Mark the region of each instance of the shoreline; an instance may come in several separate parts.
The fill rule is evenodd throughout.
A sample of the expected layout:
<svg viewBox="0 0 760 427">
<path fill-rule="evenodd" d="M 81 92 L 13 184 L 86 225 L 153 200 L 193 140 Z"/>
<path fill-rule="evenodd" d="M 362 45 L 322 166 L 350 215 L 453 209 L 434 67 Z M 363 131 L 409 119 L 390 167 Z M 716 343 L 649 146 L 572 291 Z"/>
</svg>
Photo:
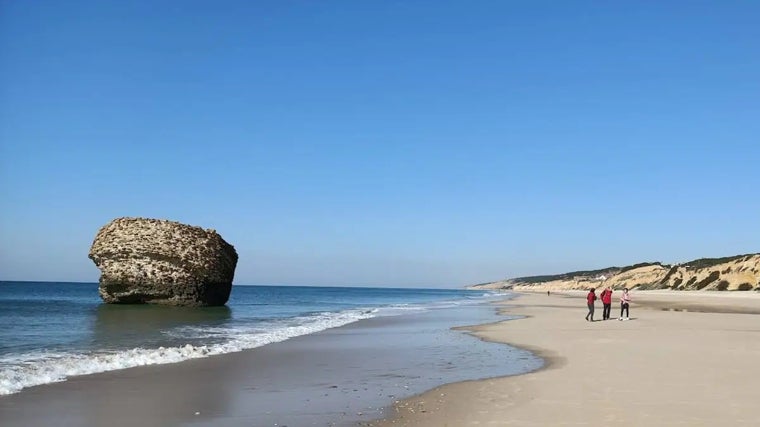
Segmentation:
<svg viewBox="0 0 760 427">
<path fill-rule="evenodd" d="M 394 405 L 392 416 L 366 424 L 379 427 L 401 425 L 426 426 L 493 425 L 545 426 L 561 424 L 594 425 L 601 422 L 614 422 L 618 425 L 721 425 L 727 422 L 740 425 L 755 425 L 756 416 L 753 386 L 744 379 L 760 372 L 752 362 L 760 352 L 756 326 L 760 309 L 760 294 L 708 292 L 641 291 L 632 293 L 631 322 L 586 322 L 580 319 L 585 314 L 584 291 L 561 291 L 548 296 L 542 292 L 519 292 L 516 299 L 501 303 L 500 313 L 522 318 L 469 327 L 473 335 L 485 340 L 504 343 L 528 350 L 545 360 L 545 367 L 525 374 L 443 385 Z M 616 319 L 617 304 L 613 303 L 611 319 Z M 615 374 L 626 372 L 624 382 Z M 601 305 L 597 304 L 596 316 L 601 316 Z M 626 410 L 627 406 L 636 407 L 635 411 Z M 715 345 L 704 346 L 705 340 Z"/>
<path fill-rule="evenodd" d="M 631 322 L 585 322 L 585 291 L 562 291 L 548 296 L 543 292 L 521 292 L 486 305 L 473 324 L 454 314 L 439 315 L 435 322 L 450 331 L 411 353 L 391 344 L 426 337 L 424 318 L 391 317 L 371 319 L 251 350 L 175 364 L 146 366 L 72 378 L 63 382 L 34 387 L 17 394 L 0 397 L 0 425 L 116 425 L 177 426 L 298 425 L 423 426 L 596 424 L 601 419 L 621 425 L 710 425 L 727 420 L 739 425 L 753 425 L 753 390 L 744 379 L 760 372 L 751 362 L 760 354 L 756 325 L 760 314 L 760 293 L 641 291 L 632 293 Z M 461 381 L 451 377 L 429 378 L 426 386 L 413 377 L 435 357 L 451 365 L 452 342 L 461 340 L 472 354 L 468 360 L 482 364 L 473 368 L 487 376 Z M 510 348 L 541 361 L 523 373 L 498 374 L 498 365 L 512 354 Z M 296 418 L 280 418 L 261 414 L 249 406 L 262 398 L 273 410 L 298 411 Z M 331 417 L 325 408 L 347 404 L 335 422 L 323 422 Z M 621 391 L 616 375 L 622 368 L 633 375 Z M 361 381 L 351 380 L 344 368 L 363 370 Z M 727 377 L 716 374 L 727 370 L 721 363 L 700 366 L 702 355 L 705 361 L 729 362 Z M 648 370 L 662 363 L 669 366 L 659 378 Z M 704 401 L 716 387 L 729 397 Z M 623 407 L 643 408 L 648 417 L 628 414 Z M 654 386 L 670 391 L 651 398 L 645 396 Z M 325 394 L 322 403 L 311 402 L 315 390 Z M 659 351 L 676 342 L 675 356 Z M 300 372 L 306 375 L 310 384 L 298 383 Z M 684 396 L 675 407 L 669 405 L 674 396 Z M 426 359 L 415 362 L 411 356 L 420 352 Z M 678 371 L 685 368 L 698 374 L 684 375 Z M 592 406 L 595 419 L 584 418 Z M 464 367 L 454 360 L 454 372 Z M 388 360 L 400 366 L 387 369 Z M 501 351 L 487 350 L 489 344 Z M 613 320 L 618 306 L 613 304 Z M 136 415 L 130 407 L 140 408 Z"/>
<path fill-rule="evenodd" d="M 400 316 L 377 317 L 249 350 L 171 364 L 144 366 L 70 378 L 66 381 L 32 387 L 17 393 L 0 397 L 0 426 L 50 425 L 73 426 L 196 426 L 285 425 L 348 426 L 385 416 L 395 400 L 422 392 L 439 384 L 520 372 L 542 362 L 527 351 L 500 344 L 485 342 L 462 331 L 452 330 L 452 326 L 474 324 L 502 319 L 491 304 L 475 304 Z M 507 367 L 495 360 L 515 360 Z"/>
</svg>

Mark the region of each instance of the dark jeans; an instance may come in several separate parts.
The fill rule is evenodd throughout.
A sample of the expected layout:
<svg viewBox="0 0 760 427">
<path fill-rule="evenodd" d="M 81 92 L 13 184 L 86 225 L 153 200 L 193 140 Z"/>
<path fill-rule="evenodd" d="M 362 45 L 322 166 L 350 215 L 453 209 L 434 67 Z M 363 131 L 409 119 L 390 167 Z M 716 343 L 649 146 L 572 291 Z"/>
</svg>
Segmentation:
<svg viewBox="0 0 760 427">
<path fill-rule="evenodd" d="M 621 303 L 620 317 L 622 318 L 623 317 L 623 313 L 625 310 L 625 317 L 629 317 L 629 304 L 627 303 Z"/>
<path fill-rule="evenodd" d="M 611 303 L 604 303 L 603 306 L 603 320 L 606 320 L 610 318 L 611 307 Z"/>
<path fill-rule="evenodd" d="M 594 304 L 593 303 L 589 304 L 588 305 L 588 309 L 589 311 L 586 317 L 586 320 L 589 320 L 589 316 L 592 321 L 593 321 L 594 309 Z"/>
</svg>

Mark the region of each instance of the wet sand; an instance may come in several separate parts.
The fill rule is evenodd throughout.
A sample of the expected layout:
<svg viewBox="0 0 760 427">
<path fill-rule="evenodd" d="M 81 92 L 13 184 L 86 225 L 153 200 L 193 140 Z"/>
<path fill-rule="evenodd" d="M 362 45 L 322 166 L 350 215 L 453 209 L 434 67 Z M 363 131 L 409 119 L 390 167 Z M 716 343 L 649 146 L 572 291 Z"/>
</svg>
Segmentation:
<svg viewBox="0 0 760 427">
<path fill-rule="evenodd" d="M 543 362 L 529 352 L 500 344 L 484 342 L 463 332 L 451 330 L 451 326 L 479 324 L 503 319 L 493 306 L 481 305 L 431 311 L 423 314 L 376 318 L 243 352 L 167 365 L 157 365 L 71 378 L 64 382 L 29 388 L 17 394 L 0 397 L 0 424 L 4 427 L 29 426 L 222 426 L 348 426 L 384 416 L 392 403 L 444 383 L 518 373 L 539 368 Z"/>
<path fill-rule="evenodd" d="M 760 370 L 760 294 L 741 292 L 722 293 L 651 291 L 632 293 L 631 321 L 617 321 L 619 306 L 614 298 L 611 321 L 586 322 L 585 292 L 521 294 L 520 298 L 504 304 L 506 313 L 527 316 L 523 319 L 473 327 L 476 335 L 487 340 L 510 343 L 535 352 L 547 360 L 545 369 L 523 375 L 460 383 L 443 386 L 396 404 L 394 417 L 370 424 L 376 426 L 404 425 L 415 426 L 545 426 L 568 425 L 670 426 L 758 425 L 757 384 Z M 601 304 L 597 304 L 596 318 L 601 319 Z"/>
</svg>

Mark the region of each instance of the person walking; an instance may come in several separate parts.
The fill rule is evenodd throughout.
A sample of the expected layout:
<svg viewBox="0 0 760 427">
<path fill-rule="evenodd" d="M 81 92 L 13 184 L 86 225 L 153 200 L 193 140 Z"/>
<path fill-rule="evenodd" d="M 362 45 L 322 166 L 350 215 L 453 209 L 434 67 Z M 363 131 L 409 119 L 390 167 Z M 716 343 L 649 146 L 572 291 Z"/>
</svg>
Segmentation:
<svg viewBox="0 0 760 427">
<path fill-rule="evenodd" d="M 593 317 L 594 313 L 594 303 L 597 298 L 595 294 L 595 289 L 593 288 L 592 287 L 587 295 L 588 314 L 587 314 L 585 319 L 588 321 L 594 321 Z"/>
<path fill-rule="evenodd" d="M 629 320 L 629 304 L 631 300 L 628 288 L 624 288 L 620 301 L 621 305 L 620 315 L 619 320 L 621 321 L 625 320 Z M 625 317 L 622 316 L 625 311 Z"/>
<path fill-rule="evenodd" d="M 600 298 L 603 304 L 603 320 L 609 320 L 610 318 L 612 295 L 612 288 L 608 287 L 600 293 Z"/>
</svg>

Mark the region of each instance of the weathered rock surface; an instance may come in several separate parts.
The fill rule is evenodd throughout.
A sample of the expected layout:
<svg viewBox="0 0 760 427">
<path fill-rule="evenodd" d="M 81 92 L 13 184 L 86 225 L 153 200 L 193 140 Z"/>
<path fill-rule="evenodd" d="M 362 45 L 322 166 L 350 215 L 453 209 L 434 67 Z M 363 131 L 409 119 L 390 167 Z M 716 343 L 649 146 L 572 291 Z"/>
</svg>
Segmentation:
<svg viewBox="0 0 760 427">
<path fill-rule="evenodd" d="M 557 290 L 577 290 L 610 286 L 614 289 L 626 288 L 644 290 L 667 289 L 673 290 L 760 291 L 760 254 L 748 254 L 722 258 L 705 258 L 674 265 L 668 265 L 657 262 L 636 264 L 628 267 L 611 267 L 604 269 L 589 271 L 582 271 L 555 275 L 524 277 L 470 286 L 469 289 Z"/>
<path fill-rule="evenodd" d="M 189 306 L 209 306 L 224 305 L 229 297 L 238 256 L 233 246 L 229 244 L 215 231 L 166 220 L 139 218 L 118 218 L 101 228 L 94 239 L 89 255 L 101 272 L 99 294 L 106 303 L 146 303 Z"/>
</svg>

